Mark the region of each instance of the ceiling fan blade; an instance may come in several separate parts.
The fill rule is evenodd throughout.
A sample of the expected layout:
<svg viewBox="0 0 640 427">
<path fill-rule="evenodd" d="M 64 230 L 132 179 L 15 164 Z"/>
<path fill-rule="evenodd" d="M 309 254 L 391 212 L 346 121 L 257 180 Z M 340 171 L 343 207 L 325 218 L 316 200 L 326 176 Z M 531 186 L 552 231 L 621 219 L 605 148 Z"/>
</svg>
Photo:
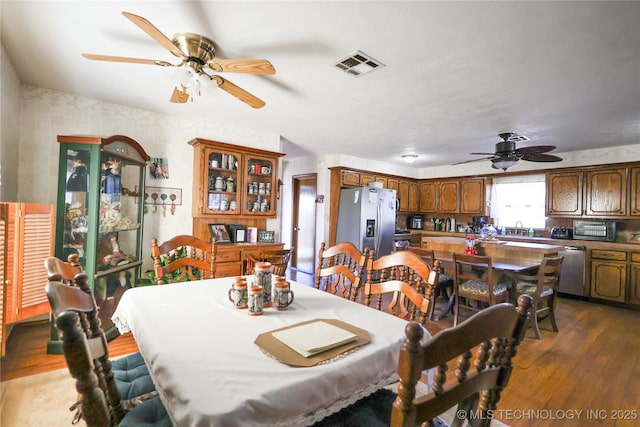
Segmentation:
<svg viewBox="0 0 640 427">
<path fill-rule="evenodd" d="M 520 154 L 525 155 L 530 154 L 545 153 L 553 150 L 557 147 L 553 146 L 548 145 L 544 146 L 536 146 L 524 147 L 516 149 L 515 151 Z"/>
<path fill-rule="evenodd" d="M 563 160 L 563 159 L 557 156 L 553 155 L 537 153 L 532 154 L 523 155 L 521 158 L 523 160 L 535 162 L 558 162 Z"/>
<path fill-rule="evenodd" d="M 123 15 L 130 20 L 166 49 L 170 51 L 173 55 L 183 60 L 187 60 L 188 58 L 186 54 L 179 49 L 176 45 L 151 23 L 143 17 L 127 12 L 122 12 Z"/>
<path fill-rule="evenodd" d="M 472 155 L 495 155 L 495 153 L 469 153 Z"/>
<path fill-rule="evenodd" d="M 267 60 L 261 59 L 254 60 L 242 59 L 216 59 L 208 62 L 207 65 L 213 70 L 217 72 L 234 72 L 239 73 L 262 74 L 275 74 L 275 69 L 271 63 Z"/>
<path fill-rule="evenodd" d="M 265 105 L 265 102 L 227 80 L 219 76 L 214 76 L 211 77 L 211 79 L 216 81 L 219 88 L 223 90 L 237 98 L 243 102 L 256 109 L 261 108 Z"/>
<path fill-rule="evenodd" d="M 167 67 L 175 65 L 165 61 L 148 59 L 123 57 L 117 56 L 102 55 L 83 53 L 82 56 L 88 59 L 93 60 L 106 61 L 117 62 L 130 63 L 145 64 L 163 66 Z"/>
<path fill-rule="evenodd" d="M 466 161 L 464 161 L 452 164 L 453 165 L 458 165 L 463 164 L 480 161 L 489 160 L 496 158 L 494 157 L 496 156 L 492 155 L 489 157 L 480 158 Z"/>
<path fill-rule="evenodd" d="M 188 101 L 189 97 L 188 92 L 187 94 L 186 89 L 183 85 L 181 90 L 176 87 L 174 87 L 174 89 L 170 99 L 170 102 L 175 103 L 185 103 Z"/>
</svg>

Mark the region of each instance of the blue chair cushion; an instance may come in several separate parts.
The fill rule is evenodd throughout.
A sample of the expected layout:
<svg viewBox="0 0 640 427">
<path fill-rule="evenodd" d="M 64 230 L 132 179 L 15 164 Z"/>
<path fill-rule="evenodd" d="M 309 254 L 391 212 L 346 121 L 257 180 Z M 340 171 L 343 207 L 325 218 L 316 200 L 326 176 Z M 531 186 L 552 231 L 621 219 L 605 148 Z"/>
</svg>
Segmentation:
<svg viewBox="0 0 640 427">
<path fill-rule="evenodd" d="M 158 396 L 143 402 L 129 411 L 122 420 L 119 425 L 119 427 L 173 427 L 171 420 L 163 404 Z"/>
<path fill-rule="evenodd" d="M 371 427 L 386 427 L 390 426 L 392 405 L 396 398 L 396 393 L 386 389 L 380 389 L 369 396 L 362 399 L 334 414 L 327 417 L 312 426 L 315 427 L 360 427 L 364 426 Z"/>
<path fill-rule="evenodd" d="M 116 360 L 112 361 L 112 370 L 116 384 L 122 398 L 126 400 L 154 391 L 155 387 L 142 357 L 139 353 L 135 353 Z"/>
</svg>

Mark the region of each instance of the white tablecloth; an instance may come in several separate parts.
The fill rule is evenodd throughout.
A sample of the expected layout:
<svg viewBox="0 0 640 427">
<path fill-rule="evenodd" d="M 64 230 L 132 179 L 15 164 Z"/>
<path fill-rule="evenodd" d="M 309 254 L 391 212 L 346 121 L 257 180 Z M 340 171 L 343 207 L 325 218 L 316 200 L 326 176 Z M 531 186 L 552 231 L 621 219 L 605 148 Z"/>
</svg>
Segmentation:
<svg viewBox="0 0 640 427">
<path fill-rule="evenodd" d="M 226 296 L 234 278 L 221 278 L 200 281 L 129 289 L 123 296 L 113 316 L 114 322 L 122 333 L 132 331 L 163 401 L 175 425 L 183 427 L 273 425 L 309 425 L 371 393 L 396 379 L 398 353 L 404 337 L 405 321 L 394 316 L 294 282 L 290 285 L 295 294 L 295 300 L 288 310 L 280 312 L 268 307 L 262 316 L 249 316 L 246 310 L 234 309 Z M 370 332 L 371 343 L 328 363 L 306 368 L 287 366 L 266 355 L 254 342 L 258 334 L 315 318 L 336 318 Z"/>
</svg>

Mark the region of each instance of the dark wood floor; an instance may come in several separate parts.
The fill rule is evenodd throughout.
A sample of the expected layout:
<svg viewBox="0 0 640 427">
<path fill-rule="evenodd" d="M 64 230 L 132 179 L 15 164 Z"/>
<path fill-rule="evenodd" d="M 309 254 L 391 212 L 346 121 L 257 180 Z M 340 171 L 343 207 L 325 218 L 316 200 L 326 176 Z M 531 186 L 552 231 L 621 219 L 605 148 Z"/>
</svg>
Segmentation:
<svg viewBox="0 0 640 427">
<path fill-rule="evenodd" d="M 640 312 L 570 299 L 560 298 L 557 304 L 559 333 L 552 332 L 546 320 L 541 322 L 542 340 L 535 340 L 530 329 L 515 358 L 515 368 L 508 386 L 502 396 L 496 418 L 513 427 L 526 426 L 640 426 L 640 341 Z M 17 325 L 8 340 L 7 354 L 1 361 L 3 381 L 13 378 L 64 367 L 65 363 L 62 356 L 44 354 L 49 332 L 48 322 Z M 110 352 L 113 356 L 136 351 L 137 347 L 130 333 L 110 341 Z M 427 327 L 432 334 L 452 325 L 451 316 L 437 322 L 431 322 Z M 310 276 L 299 274 L 295 279 L 310 284 Z"/>
</svg>

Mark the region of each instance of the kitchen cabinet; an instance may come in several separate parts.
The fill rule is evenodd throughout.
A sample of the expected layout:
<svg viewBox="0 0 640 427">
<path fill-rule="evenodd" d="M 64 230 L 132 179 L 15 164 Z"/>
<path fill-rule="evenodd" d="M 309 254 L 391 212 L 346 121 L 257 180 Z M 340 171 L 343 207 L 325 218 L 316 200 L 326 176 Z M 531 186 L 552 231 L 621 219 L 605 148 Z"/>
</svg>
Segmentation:
<svg viewBox="0 0 640 427">
<path fill-rule="evenodd" d="M 640 167 L 633 167 L 629 169 L 629 178 L 628 176 L 629 184 L 629 214 L 633 216 L 640 216 Z"/>
<path fill-rule="evenodd" d="M 548 216 L 575 216 L 604 218 L 625 216 L 629 214 L 627 206 L 627 168 L 611 168 L 609 169 L 597 169 L 584 172 L 580 171 L 573 172 L 549 173 L 546 176 L 547 197 L 546 212 Z"/>
<path fill-rule="evenodd" d="M 459 180 L 454 181 L 443 181 L 439 183 L 438 204 L 438 212 L 445 214 L 459 213 Z"/>
<path fill-rule="evenodd" d="M 360 174 L 356 172 L 346 170 L 342 170 L 344 171 L 341 171 L 341 184 L 344 186 L 360 186 Z"/>
<path fill-rule="evenodd" d="M 591 270 L 590 297 L 595 298 L 624 303 L 626 298 L 627 270 L 626 258 L 627 253 L 622 251 L 600 250 L 595 249 L 591 251 Z"/>
<path fill-rule="evenodd" d="M 275 218 L 278 188 L 278 159 L 285 154 L 196 138 L 188 143 L 194 147 L 193 213 L 194 217 L 226 217 L 239 217 L 237 216 Z"/>
<path fill-rule="evenodd" d="M 107 138 L 92 136 L 78 136 L 58 135 L 60 145 L 56 226 L 55 257 L 65 261 L 72 252 L 78 254 L 83 269 L 89 277 L 95 299 L 100 309 L 99 318 L 109 339 L 119 334 L 110 319 L 122 294 L 140 278 L 143 221 L 144 191 L 146 167 L 150 157 L 136 141 L 126 136 L 118 135 Z"/>
<path fill-rule="evenodd" d="M 631 260 L 629 272 L 629 285 L 628 289 L 629 299 L 629 304 L 633 305 L 640 306 L 640 252 L 631 252 L 630 257 Z"/>
<path fill-rule="evenodd" d="M 13 203 L 0 203 L 0 354 L 4 357 L 6 341 L 12 324 L 39 315 L 48 313 L 50 309 L 46 295 L 42 290 L 47 280 L 47 273 L 44 267 L 44 260 L 54 254 L 54 206 L 49 204 Z"/>
<path fill-rule="evenodd" d="M 420 211 L 427 213 L 433 213 L 437 212 L 437 201 L 438 183 L 434 181 L 424 181 L 419 183 L 419 191 L 420 195 L 419 202 Z"/>
<path fill-rule="evenodd" d="M 397 197 L 399 201 L 399 212 L 409 212 L 409 181 L 403 180 L 399 180 L 399 188 L 397 191 Z"/>
<path fill-rule="evenodd" d="M 624 216 L 627 214 L 627 168 L 616 168 L 614 169 L 595 170 L 586 172 L 585 205 L 585 215 L 599 217 Z"/>
<path fill-rule="evenodd" d="M 563 173 L 548 173 L 546 176 L 546 189 L 547 193 L 546 214 L 549 216 L 582 216 L 583 172 L 565 172 Z"/>
<path fill-rule="evenodd" d="M 486 215 L 486 183 L 485 178 L 476 178 L 474 179 L 462 179 L 460 182 L 460 214 L 469 214 Z"/>
<path fill-rule="evenodd" d="M 408 186 L 409 186 L 408 193 L 408 212 L 416 212 L 419 210 L 420 198 L 420 194 L 419 190 L 418 183 L 414 181 L 409 181 Z"/>
</svg>

